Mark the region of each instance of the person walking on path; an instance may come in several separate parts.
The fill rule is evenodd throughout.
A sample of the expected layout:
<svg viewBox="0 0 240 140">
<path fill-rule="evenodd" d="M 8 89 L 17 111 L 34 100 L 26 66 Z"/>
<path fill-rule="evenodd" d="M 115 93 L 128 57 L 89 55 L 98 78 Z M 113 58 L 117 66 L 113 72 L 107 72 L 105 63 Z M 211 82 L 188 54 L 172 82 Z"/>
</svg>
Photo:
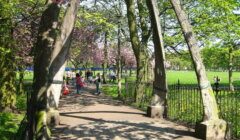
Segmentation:
<svg viewBox="0 0 240 140">
<path fill-rule="evenodd" d="M 98 95 L 102 92 L 100 90 L 101 82 L 101 78 L 100 73 L 97 73 L 97 75 L 95 79 L 94 80 L 94 81 L 96 85 L 96 94 L 98 94 Z"/>
<path fill-rule="evenodd" d="M 78 72 L 76 75 L 76 85 L 77 93 L 78 95 L 81 91 L 81 89 L 83 86 L 84 85 L 83 80 L 80 74 Z"/>
</svg>

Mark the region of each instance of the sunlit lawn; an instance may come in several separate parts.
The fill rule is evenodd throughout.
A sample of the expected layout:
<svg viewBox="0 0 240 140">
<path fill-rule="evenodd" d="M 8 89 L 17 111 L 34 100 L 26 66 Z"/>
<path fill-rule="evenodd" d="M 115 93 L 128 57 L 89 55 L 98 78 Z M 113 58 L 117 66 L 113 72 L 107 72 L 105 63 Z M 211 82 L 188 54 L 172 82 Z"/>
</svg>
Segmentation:
<svg viewBox="0 0 240 140">
<path fill-rule="evenodd" d="M 178 80 L 183 84 L 197 84 L 197 79 L 194 71 L 167 71 L 167 80 L 168 84 L 174 84 L 178 82 Z M 228 82 L 228 73 L 227 71 L 223 72 L 217 72 L 207 71 L 208 78 L 211 83 L 213 83 L 214 76 L 218 76 L 221 79 L 220 84 L 225 84 L 225 86 Z M 240 85 L 240 72 L 233 72 L 233 77 L 234 85 Z M 26 82 L 28 81 L 32 81 L 33 76 L 33 72 L 26 72 L 24 78 Z M 135 72 L 132 77 L 128 77 L 128 81 L 135 81 Z M 124 78 L 123 81 L 125 81 Z M 97 72 L 99 72 L 98 70 Z"/>
<path fill-rule="evenodd" d="M 172 84 L 177 83 L 177 82 L 179 78 L 180 83 L 185 84 L 197 84 L 197 79 L 194 71 L 168 71 L 167 74 L 167 79 L 169 84 Z M 207 71 L 207 75 L 210 82 L 213 83 L 214 83 L 214 76 L 218 76 L 221 79 L 220 84 L 228 84 L 228 72 L 215 72 Z M 240 85 L 240 72 L 233 72 L 233 80 L 235 85 Z"/>
</svg>

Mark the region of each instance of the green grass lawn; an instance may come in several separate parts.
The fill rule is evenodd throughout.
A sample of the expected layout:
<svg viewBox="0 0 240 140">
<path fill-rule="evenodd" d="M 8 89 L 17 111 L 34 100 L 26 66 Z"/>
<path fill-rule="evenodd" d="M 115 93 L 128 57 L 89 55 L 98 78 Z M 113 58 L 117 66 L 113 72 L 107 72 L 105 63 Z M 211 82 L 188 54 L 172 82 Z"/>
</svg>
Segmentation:
<svg viewBox="0 0 240 140">
<path fill-rule="evenodd" d="M 180 83 L 187 84 L 197 84 L 197 79 L 194 71 L 167 71 L 167 78 L 168 84 L 172 84 L 177 83 L 178 79 L 180 80 Z M 214 76 L 218 76 L 221 79 L 220 84 L 227 84 L 228 82 L 228 72 L 215 72 L 207 71 L 207 75 L 210 82 L 212 83 L 214 82 L 213 80 Z M 233 72 L 233 80 L 235 85 L 240 85 L 240 72 Z"/>
<path fill-rule="evenodd" d="M 197 80 L 196 75 L 194 71 L 167 71 L 167 81 L 169 85 L 176 84 L 178 81 L 179 80 L 181 84 L 197 84 Z M 228 72 L 217 72 L 207 71 L 207 75 L 209 80 L 211 83 L 212 85 L 214 82 L 214 77 L 217 76 L 221 79 L 220 84 L 227 85 L 228 83 Z M 240 86 L 240 72 L 233 72 L 233 83 L 236 87 L 236 85 Z M 134 82 L 135 80 L 135 75 L 128 77 L 128 81 L 130 82 Z M 125 82 L 124 78 L 123 80 L 123 84 Z"/>
<path fill-rule="evenodd" d="M 178 80 L 183 84 L 197 84 L 197 79 L 194 71 L 167 71 L 167 81 L 169 85 L 174 84 L 175 84 L 179 81 Z M 224 84 L 224 85 L 228 84 L 228 72 L 217 72 L 207 71 L 207 75 L 210 82 L 213 83 L 214 76 L 218 76 L 221 79 L 220 84 Z M 233 72 L 233 77 L 234 85 L 240 85 L 240 72 Z M 28 82 L 32 81 L 33 77 L 33 72 L 25 72 L 24 80 L 27 82 Z M 130 77 L 128 77 L 128 81 L 135 81 L 135 73 Z M 17 77 L 18 79 L 19 75 L 17 72 Z M 124 78 L 123 77 L 123 82 L 125 82 Z"/>
<path fill-rule="evenodd" d="M 24 72 L 24 79 L 27 80 L 32 80 L 33 78 L 33 72 L 26 72 L 28 71 Z M 19 79 L 19 72 L 17 72 L 17 79 Z"/>
</svg>

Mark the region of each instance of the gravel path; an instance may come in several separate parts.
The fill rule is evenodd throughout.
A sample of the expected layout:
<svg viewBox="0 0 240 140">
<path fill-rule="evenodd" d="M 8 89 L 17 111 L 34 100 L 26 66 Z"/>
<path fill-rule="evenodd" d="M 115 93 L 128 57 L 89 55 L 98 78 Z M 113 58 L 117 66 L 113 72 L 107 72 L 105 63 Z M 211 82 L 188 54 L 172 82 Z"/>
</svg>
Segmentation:
<svg viewBox="0 0 240 140">
<path fill-rule="evenodd" d="M 72 94 L 65 96 L 61 98 L 59 108 L 61 116 L 61 122 L 59 126 L 52 130 L 52 139 L 55 140 L 63 139 L 66 140 L 170 140 L 174 139 L 183 140 L 197 140 L 193 136 L 193 130 L 168 121 L 166 120 L 149 118 L 144 115 L 146 113 L 128 106 L 124 105 L 119 101 L 114 100 L 109 97 L 102 95 L 93 95 L 94 89 L 88 88 L 83 91 L 80 95 Z"/>
</svg>

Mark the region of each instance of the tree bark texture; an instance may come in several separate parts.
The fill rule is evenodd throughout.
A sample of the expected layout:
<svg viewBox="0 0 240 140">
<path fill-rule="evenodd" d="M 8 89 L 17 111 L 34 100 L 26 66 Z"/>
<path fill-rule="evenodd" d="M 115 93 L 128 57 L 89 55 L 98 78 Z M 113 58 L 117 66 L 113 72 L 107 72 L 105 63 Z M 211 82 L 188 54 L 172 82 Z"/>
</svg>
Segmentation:
<svg viewBox="0 0 240 140">
<path fill-rule="evenodd" d="M 166 74 L 165 65 L 165 55 L 164 51 L 163 38 L 161 28 L 159 13 L 157 4 L 156 0 L 146 0 L 149 11 L 151 19 L 151 24 L 153 31 L 153 36 L 155 59 L 154 79 L 153 88 L 153 96 L 151 104 L 151 106 L 158 106 L 163 109 L 162 110 L 160 115 L 161 117 L 165 117 L 166 115 L 166 109 L 167 89 L 168 89 L 167 86 Z"/>
<path fill-rule="evenodd" d="M 180 1 L 178 0 L 170 0 L 177 17 L 182 29 L 183 34 L 188 46 L 194 66 L 198 82 L 201 92 L 204 109 L 204 121 L 219 119 L 217 105 L 215 97 L 213 93 L 212 88 L 206 74 L 205 68 L 203 64 L 202 59 L 200 55 L 200 51 L 198 45 L 195 34 L 194 33 L 192 27 L 189 22 L 186 14 L 182 8 L 181 9 Z"/>
<path fill-rule="evenodd" d="M 74 27 L 76 15 L 77 15 L 77 9 L 79 2 L 79 0 L 71 0 L 68 8 L 66 11 L 62 24 L 61 23 L 60 33 L 55 40 L 54 49 L 51 55 L 51 60 L 49 70 L 49 75 L 52 81 L 50 81 L 51 84 L 48 90 L 47 94 L 48 98 L 47 107 L 48 112 L 47 119 L 48 123 L 52 124 L 53 125 L 58 125 L 59 123 L 59 114 L 57 109 L 58 109 L 59 100 L 61 92 L 63 80 L 63 78 L 67 56 L 70 47 L 71 41 L 71 34 Z"/>
<path fill-rule="evenodd" d="M 136 85 L 135 88 L 135 99 L 136 103 L 140 103 L 142 97 L 143 97 L 145 86 L 145 82 L 146 76 L 145 78 L 146 71 L 146 67 L 148 62 L 147 47 L 147 43 L 148 39 L 142 34 L 142 41 L 141 43 L 138 34 L 136 19 L 135 12 L 134 0 L 125 0 L 125 2 L 127 6 L 127 11 L 128 23 L 130 34 L 130 38 L 131 42 L 135 57 L 136 57 L 137 65 Z M 141 11 L 142 14 L 142 6 L 139 10 Z M 142 27 L 145 27 L 142 22 Z M 142 31 L 142 33 L 146 33 L 143 31 Z"/>
<path fill-rule="evenodd" d="M 57 121 L 59 115 L 57 110 L 60 96 L 61 87 L 63 79 L 64 66 L 69 48 L 69 37 L 71 33 L 73 28 L 78 6 L 79 0 L 71 0 L 69 4 L 63 19 L 60 29 L 58 27 L 60 8 L 57 4 L 49 0 L 48 3 L 47 8 L 44 12 L 41 19 L 37 42 L 35 48 L 34 66 L 33 97 L 31 98 L 31 102 L 33 106 L 31 110 L 31 118 L 34 118 L 29 122 L 31 122 L 30 139 L 35 135 L 37 139 L 50 139 L 50 134 L 48 128 L 48 122 L 52 122 Z"/>
</svg>

